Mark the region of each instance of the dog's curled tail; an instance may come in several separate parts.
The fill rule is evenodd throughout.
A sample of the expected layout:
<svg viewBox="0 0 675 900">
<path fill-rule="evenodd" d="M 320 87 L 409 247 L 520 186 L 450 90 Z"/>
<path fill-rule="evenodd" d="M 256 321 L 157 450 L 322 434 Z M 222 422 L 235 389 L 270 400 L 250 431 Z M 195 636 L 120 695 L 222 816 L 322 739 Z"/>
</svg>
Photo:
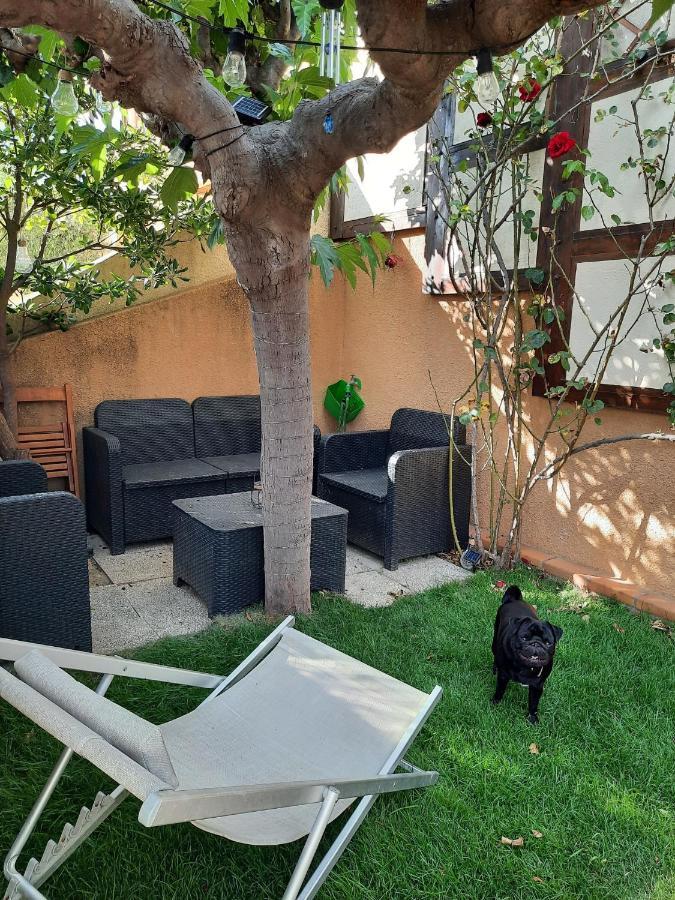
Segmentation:
<svg viewBox="0 0 675 900">
<path fill-rule="evenodd" d="M 502 599 L 502 605 L 509 602 L 522 601 L 523 597 L 521 591 L 519 587 L 515 585 L 510 585 L 512 586 L 507 587 Z"/>
</svg>

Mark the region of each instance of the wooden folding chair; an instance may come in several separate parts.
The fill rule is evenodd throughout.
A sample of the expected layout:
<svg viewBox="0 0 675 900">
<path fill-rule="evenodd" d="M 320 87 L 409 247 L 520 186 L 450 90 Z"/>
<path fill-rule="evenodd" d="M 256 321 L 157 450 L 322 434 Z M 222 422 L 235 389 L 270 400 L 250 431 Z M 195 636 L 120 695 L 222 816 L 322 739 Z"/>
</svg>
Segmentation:
<svg viewBox="0 0 675 900">
<path fill-rule="evenodd" d="M 49 478 L 66 478 L 69 491 L 80 497 L 76 444 L 76 436 L 73 413 L 72 389 L 70 384 L 66 384 L 61 387 L 23 387 L 16 390 L 17 403 L 59 403 L 65 406 L 65 419 L 58 421 L 52 420 L 45 424 L 19 426 L 17 443 L 19 447 L 28 451 L 31 458 L 45 469 Z"/>
</svg>

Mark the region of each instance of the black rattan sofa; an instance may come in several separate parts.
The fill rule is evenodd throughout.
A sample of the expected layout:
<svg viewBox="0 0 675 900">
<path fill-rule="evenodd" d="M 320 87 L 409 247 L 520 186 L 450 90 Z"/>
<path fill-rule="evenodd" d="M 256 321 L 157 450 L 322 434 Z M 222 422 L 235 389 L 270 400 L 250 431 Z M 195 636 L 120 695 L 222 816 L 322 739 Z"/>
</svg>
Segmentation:
<svg viewBox="0 0 675 900">
<path fill-rule="evenodd" d="M 396 569 L 400 561 L 407 558 L 446 551 L 454 546 L 449 513 L 449 491 L 448 420 L 440 413 L 411 409 L 399 409 L 393 414 L 390 429 L 329 435 L 322 439 L 319 459 L 318 492 L 320 497 L 348 510 L 348 541 L 384 558 L 385 569 Z M 453 509 L 458 538 L 462 548 L 467 546 L 470 502 L 470 448 L 466 446 L 465 428 L 455 421 L 453 459 Z"/>
<path fill-rule="evenodd" d="M 42 467 L 31 461 L 0 461 L 0 636 L 8 638 L 91 652 L 91 622 L 87 560 L 88 554 L 84 508 L 72 494 L 61 492 L 47 492 L 47 475 Z"/>
<path fill-rule="evenodd" d="M 104 401 L 95 409 L 95 428 L 83 428 L 83 438 L 88 525 L 104 538 L 113 554 L 121 554 L 129 543 L 172 537 L 174 511 L 172 505 L 174 500 L 250 490 L 259 476 L 261 437 L 259 396 L 198 397 L 191 405 L 181 399 L 163 399 Z M 315 428 L 315 447 L 321 434 Z"/>
</svg>

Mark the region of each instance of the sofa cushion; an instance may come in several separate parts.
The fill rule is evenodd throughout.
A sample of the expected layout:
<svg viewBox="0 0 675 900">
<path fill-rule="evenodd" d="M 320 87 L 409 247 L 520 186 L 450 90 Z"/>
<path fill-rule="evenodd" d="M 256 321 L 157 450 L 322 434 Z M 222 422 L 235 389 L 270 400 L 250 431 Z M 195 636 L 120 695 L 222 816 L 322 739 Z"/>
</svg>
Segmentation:
<svg viewBox="0 0 675 900">
<path fill-rule="evenodd" d="M 199 397 L 193 403 L 196 457 L 203 458 L 214 456 L 227 456 L 260 452 L 261 444 L 261 422 L 260 399 L 257 395 L 240 396 Z"/>
<path fill-rule="evenodd" d="M 201 460 L 193 459 L 156 462 L 128 465 L 123 468 L 123 480 L 127 490 L 142 489 L 146 487 L 157 487 L 163 485 L 189 484 L 214 480 L 222 480 L 223 472 Z"/>
<path fill-rule="evenodd" d="M 259 477 L 260 471 L 260 453 L 243 453 L 239 454 L 218 456 L 204 457 L 202 461 L 227 474 L 233 476 L 248 476 Z"/>
<path fill-rule="evenodd" d="M 320 476 L 325 483 L 333 487 L 382 504 L 386 500 L 388 488 L 388 473 L 386 468 L 373 469 L 360 470 L 337 473 L 324 474 Z"/>
<path fill-rule="evenodd" d="M 121 446 L 122 462 L 124 466 L 168 460 L 183 460 L 195 457 L 193 416 L 191 406 L 184 399 L 160 399 L 103 401 L 96 407 L 95 422 L 98 428 L 117 437 Z"/>
</svg>

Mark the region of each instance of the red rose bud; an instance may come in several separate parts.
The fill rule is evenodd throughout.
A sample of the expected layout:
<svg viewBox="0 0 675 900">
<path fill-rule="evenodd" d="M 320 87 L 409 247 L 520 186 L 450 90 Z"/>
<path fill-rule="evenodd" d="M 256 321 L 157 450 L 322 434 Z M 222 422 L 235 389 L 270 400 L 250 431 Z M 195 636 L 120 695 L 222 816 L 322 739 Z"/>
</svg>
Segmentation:
<svg viewBox="0 0 675 900">
<path fill-rule="evenodd" d="M 553 159 L 560 157 L 570 152 L 576 146 L 576 142 L 567 131 L 563 131 L 554 135 L 549 141 L 547 149 L 549 156 Z"/>
<path fill-rule="evenodd" d="M 384 262 L 385 267 L 392 269 L 396 268 L 401 262 L 401 259 L 397 256 L 393 254 L 389 254 L 386 258 Z"/>
<path fill-rule="evenodd" d="M 529 103 L 534 101 L 539 95 L 542 89 L 540 84 L 535 79 L 530 79 L 530 80 L 519 85 L 518 90 L 521 101 Z"/>
<path fill-rule="evenodd" d="M 492 123 L 493 119 L 490 113 L 486 112 L 479 112 L 476 117 L 476 122 L 478 127 L 485 128 L 489 127 Z"/>
</svg>

